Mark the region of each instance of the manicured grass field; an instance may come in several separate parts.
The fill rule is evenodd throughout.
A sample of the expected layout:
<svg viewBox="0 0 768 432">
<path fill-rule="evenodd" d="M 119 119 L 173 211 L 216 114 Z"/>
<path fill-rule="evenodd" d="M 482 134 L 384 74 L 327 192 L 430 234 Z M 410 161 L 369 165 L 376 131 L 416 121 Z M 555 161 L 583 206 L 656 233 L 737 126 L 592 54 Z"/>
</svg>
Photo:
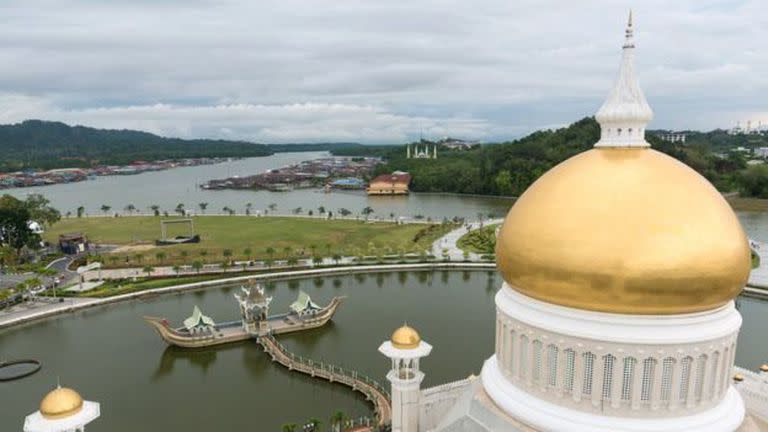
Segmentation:
<svg viewBox="0 0 768 432">
<path fill-rule="evenodd" d="M 189 264 L 195 260 L 206 262 L 222 262 L 226 250 L 231 251 L 231 256 L 225 258 L 234 260 L 257 259 L 282 259 L 299 256 L 321 256 L 328 257 L 336 254 L 347 256 L 364 254 L 371 255 L 406 252 L 416 252 L 428 249 L 433 241 L 451 229 L 453 225 L 397 224 L 384 222 L 368 223 L 361 221 L 313 219 L 309 218 L 224 216 L 194 216 L 195 233 L 201 236 L 201 243 L 158 247 L 154 247 L 154 240 L 160 237 L 160 217 L 143 216 L 114 218 L 100 217 L 63 219 L 48 230 L 43 237 L 54 244 L 62 233 L 82 232 L 86 234 L 91 242 L 124 246 L 104 262 L 110 267 L 121 266 Z M 168 229 L 168 236 L 186 234 L 186 228 L 178 226 Z M 270 255 L 268 247 L 274 250 Z"/>
<path fill-rule="evenodd" d="M 499 225 L 489 225 L 482 228 L 474 230 L 460 237 L 457 242 L 457 246 L 464 251 L 482 254 L 493 254 L 495 246 L 495 232 Z"/>
</svg>

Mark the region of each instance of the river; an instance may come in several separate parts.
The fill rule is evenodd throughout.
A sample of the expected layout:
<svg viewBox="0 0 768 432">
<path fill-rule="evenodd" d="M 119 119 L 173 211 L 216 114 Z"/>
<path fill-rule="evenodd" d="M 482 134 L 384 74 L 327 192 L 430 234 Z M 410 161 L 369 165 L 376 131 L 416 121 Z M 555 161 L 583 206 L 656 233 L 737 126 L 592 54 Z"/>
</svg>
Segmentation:
<svg viewBox="0 0 768 432">
<path fill-rule="evenodd" d="M 361 191 L 351 191 L 326 193 L 318 189 L 305 189 L 288 192 L 278 192 L 243 190 L 204 190 L 197 186 L 211 179 L 251 175 L 307 160 L 331 156 L 326 152 L 295 152 L 291 153 L 278 153 L 268 157 L 240 159 L 213 165 L 189 167 L 125 176 L 107 176 L 84 182 L 38 187 L 8 189 L 0 191 L 22 198 L 31 193 L 40 193 L 47 197 L 58 210 L 75 214 L 77 207 L 84 206 L 89 214 L 101 214 L 100 207 L 106 205 L 119 212 L 129 204 L 146 213 L 151 205 L 157 205 L 171 213 L 180 202 L 188 209 L 197 212 L 199 203 L 207 201 L 209 213 L 222 211 L 223 207 L 229 207 L 244 213 L 247 203 L 253 203 L 253 210 L 263 210 L 273 203 L 277 205 L 277 212 L 285 214 L 300 206 L 305 211 L 323 206 L 333 211 L 343 207 L 357 214 L 367 205 L 374 209 L 374 216 L 387 217 L 391 215 L 411 217 L 419 215 L 437 220 L 457 216 L 475 220 L 479 214 L 500 217 L 507 212 L 513 201 L 507 198 L 445 194 L 413 193 L 409 196 L 387 197 L 370 197 Z M 768 212 L 737 212 L 746 230 L 751 237 L 768 242 Z"/>
</svg>

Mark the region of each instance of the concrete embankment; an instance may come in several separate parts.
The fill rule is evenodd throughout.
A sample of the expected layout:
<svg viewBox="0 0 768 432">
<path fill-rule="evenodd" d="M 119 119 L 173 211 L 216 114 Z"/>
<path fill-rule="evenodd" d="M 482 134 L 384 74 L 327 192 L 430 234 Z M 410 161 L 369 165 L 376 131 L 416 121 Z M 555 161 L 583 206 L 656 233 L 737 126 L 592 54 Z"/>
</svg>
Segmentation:
<svg viewBox="0 0 768 432">
<path fill-rule="evenodd" d="M 29 310 L 4 314 L 0 311 L 0 329 L 40 320 L 67 313 L 133 300 L 145 299 L 162 295 L 208 288 L 250 280 L 265 281 L 287 280 L 317 276 L 324 276 L 347 275 L 361 273 L 375 273 L 391 271 L 412 271 L 436 269 L 463 270 L 495 270 L 495 263 L 471 263 L 442 262 L 434 263 L 352 266 L 276 272 L 226 278 L 207 281 L 183 284 L 119 295 L 107 298 L 95 299 L 78 298 L 68 299 L 61 303 L 53 303 Z"/>
</svg>

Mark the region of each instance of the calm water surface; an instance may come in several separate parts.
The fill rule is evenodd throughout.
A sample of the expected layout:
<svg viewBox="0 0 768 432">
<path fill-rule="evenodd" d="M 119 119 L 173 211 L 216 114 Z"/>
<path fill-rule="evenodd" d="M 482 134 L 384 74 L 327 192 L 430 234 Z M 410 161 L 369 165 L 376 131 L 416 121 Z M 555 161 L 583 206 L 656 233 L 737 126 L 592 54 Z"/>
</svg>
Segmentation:
<svg viewBox="0 0 768 432">
<path fill-rule="evenodd" d="M 0 358 L 36 357 L 43 362 L 43 370 L 30 378 L 0 385 L 0 431 L 20 430 L 24 416 L 35 409 L 40 399 L 60 377 L 63 384 L 75 386 L 85 397 L 102 402 L 102 417 L 88 430 L 118 432 L 183 430 L 187 431 L 236 430 L 278 431 L 284 422 L 300 422 L 314 416 L 325 420 L 337 409 L 353 416 L 366 415 L 370 412 L 365 400 L 343 387 L 332 385 L 289 372 L 270 362 L 253 341 L 202 351 L 183 351 L 166 347 L 140 317 L 144 315 L 164 316 L 177 323 L 189 315 L 194 305 L 200 305 L 206 313 L 219 320 L 234 319 L 236 312 L 232 286 L 95 309 L 0 333 Z M 385 383 L 388 361 L 377 352 L 378 345 L 405 320 L 419 329 L 423 337 L 435 347 L 431 355 L 422 364 L 426 374 L 425 387 L 478 374 L 483 361 L 493 352 L 494 296 L 501 280 L 495 272 L 394 272 L 275 283 L 267 288 L 274 297 L 273 312 L 285 310 L 301 288 L 323 304 L 336 295 L 350 296 L 330 326 L 315 331 L 279 338 L 291 349 L 300 354 L 354 367 Z M 768 347 L 764 342 L 764 329 L 768 323 L 768 303 L 742 297 L 737 304 L 745 318 L 737 353 L 737 363 L 754 369 L 768 359 Z"/>
<path fill-rule="evenodd" d="M 22 198 L 31 193 L 41 193 L 51 200 L 52 205 L 64 213 L 68 211 L 75 215 L 77 207 L 84 206 L 87 213 L 100 214 L 101 205 L 108 205 L 115 211 L 122 212 L 126 205 L 132 204 L 141 211 L 147 212 L 150 205 L 157 205 L 171 213 L 180 202 L 189 210 L 198 211 L 198 203 L 209 202 L 208 212 L 220 212 L 225 205 L 243 214 L 247 203 L 252 203 L 254 210 L 264 210 L 272 203 L 277 204 L 277 213 L 288 213 L 298 206 L 306 211 L 323 206 L 330 210 L 345 208 L 357 214 L 366 206 L 372 207 L 377 215 L 388 218 L 391 212 L 398 216 L 410 216 L 421 215 L 438 219 L 457 216 L 475 218 L 478 213 L 504 215 L 513 201 L 503 198 L 462 196 L 447 194 L 414 194 L 403 197 L 368 197 L 363 191 L 354 191 L 326 193 L 318 189 L 303 189 L 290 192 L 278 192 L 243 190 L 204 190 L 197 186 L 211 179 L 251 175 L 306 160 L 331 156 L 325 152 L 299 152 L 295 153 L 279 153 L 268 157 L 244 159 L 212 165 L 189 167 L 125 176 L 106 176 L 83 182 L 38 187 L 10 189 L 1 191 Z"/>
</svg>

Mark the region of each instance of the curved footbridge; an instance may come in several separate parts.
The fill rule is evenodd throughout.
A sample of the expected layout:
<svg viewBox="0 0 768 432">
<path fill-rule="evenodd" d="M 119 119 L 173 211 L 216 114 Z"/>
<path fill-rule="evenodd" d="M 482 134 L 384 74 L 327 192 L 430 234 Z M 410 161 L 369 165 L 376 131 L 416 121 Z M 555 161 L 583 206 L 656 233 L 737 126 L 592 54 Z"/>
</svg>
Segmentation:
<svg viewBox="0 0 768 432">
<path fill-rule="evenodd" d="M 315 361 L 293 354 L 288 350 L 270 334 L 257 337 L 257 341 L 272 358 L 272 360 L 281 364 L 290 370 L 306 374 L 316 378 L 323 379 L 333 383 L 339 383 L 361 393 L 373 404 L 378 425 L 383 426 L 389 424 L 391 420 L 391 410 L 390 395 L 382 385 L 362 374 L 330 364 Z"/>
</svg>

